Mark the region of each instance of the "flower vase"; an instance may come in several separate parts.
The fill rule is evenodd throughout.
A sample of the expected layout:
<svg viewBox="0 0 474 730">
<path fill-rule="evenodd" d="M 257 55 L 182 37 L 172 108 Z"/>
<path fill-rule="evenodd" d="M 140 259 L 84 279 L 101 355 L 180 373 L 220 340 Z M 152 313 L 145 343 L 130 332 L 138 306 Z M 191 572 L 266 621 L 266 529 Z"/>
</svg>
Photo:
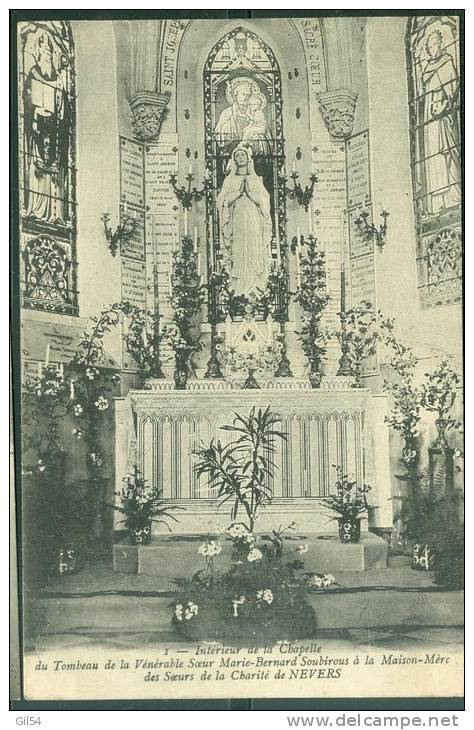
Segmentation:
<svg viewBox="0 0 474 730">
<path fill-rule="evenodd" d="M 435 420 L 435 425 L 437 429 L 438 433 L 437 437 L 434 442 L 433 445 L 434 448 L 444 449 L 448 448 L 448 444 L 446 435 L 446 431 L 448 423 L 447 419 L 439 418 Z"/>
<path fill-rule="evenodd" d="M 129 528 L 129 535 L 131 544 L 136 545 L 146 545 L 150 543 L 151 537 L 151 521 L 143 525 L 132 528 Z"/>
<path fill-rule="evenodd" d="M 182 390 L 186 389 L 187 379 L 187 372 L 185 368 L 176 367 L 174 371 L 174 376 L 175 388 L 178 390 Z"/>
<path fill-rule="evenodd" d="M 361 518 L 348 518 L 340 517 L 338 520 L 340 541 L 345 544 L 351 544 L 360 542 L 361 528 Z"/>
<path fill-rule="evenodd" d="M 428 544 L 414 543 L 412 550 L 412 556 L 411 567 L 413 570 L 424 571 L 430 571 L 434 569 L 434 553 Z"/>
<path fill-rule="evenodd" d="M 308 377 L 312 388 L 320 388 L 322 377 L 322 375 L 315 361 L 311 361 L 310 366 Z"/>
<path fill-rule="evenodd" d="M 364 386 L 361 380 L 362 371 L 362 367 L 360 361 L 357 361 L 354 365 L 353 372 L 354 378 L 354 382 L 352 385 L 353 388 L 363 388 Z"/>
<path fill-rule="evenodd" d="M 259 386 L 254 376 L 255 369 L 249 369 L 248 374 L 243 386 L 244 389 L 259 389 Z"/>
</svg>

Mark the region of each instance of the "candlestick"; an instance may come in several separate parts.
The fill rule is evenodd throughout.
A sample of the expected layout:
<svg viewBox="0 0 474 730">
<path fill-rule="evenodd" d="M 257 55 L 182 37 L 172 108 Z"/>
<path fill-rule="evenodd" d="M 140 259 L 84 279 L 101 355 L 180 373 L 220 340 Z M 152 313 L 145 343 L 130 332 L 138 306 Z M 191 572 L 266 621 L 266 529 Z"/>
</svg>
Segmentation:
<svg viewBox="0 0 474 730">
<path fill-rule="evenodd" d="M 48 342 L 46 346 L 45 359 L 45 369 L 49 367 L 50 353 L 50 343 Z"/>
<path fill-rule="evenodd" d="M 341 268 L 341 312 L 345 314 L 345 265 L 346 264 L 342 263 Z"/>
</svg>

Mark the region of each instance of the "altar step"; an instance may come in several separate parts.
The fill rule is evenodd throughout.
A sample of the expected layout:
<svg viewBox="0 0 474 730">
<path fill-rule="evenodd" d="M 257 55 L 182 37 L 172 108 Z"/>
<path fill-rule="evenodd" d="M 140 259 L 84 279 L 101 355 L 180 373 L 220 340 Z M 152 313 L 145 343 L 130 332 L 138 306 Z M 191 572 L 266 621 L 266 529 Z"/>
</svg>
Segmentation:
<svg viewBox="0 0 474 730">
<path fill-rule="evenodd" d="M 255 529 L 260 533 L 268 532 L 279 527 L 285 527 L 295 520 L 299 534 L 310 533 L 332 533 L 337 534 L 338 524 L 328 513 L 328 509 L 322 504 L 321 499 L 310 497 L 293 497 L 273 499 L 271 503 L 261 510 Z M 174 533 L 193 535 L 211 533 L 217 522 L 227 526 L 231 520 L 220 504 L 221 500 L 215 499 L 166 499 L 167 504 L 179 506 L 179 510 L 172 513 L 179 523 L 170 523 Z M 153 526 L 153 532 L 157 535 L 163 533 L 163 526 Z M 368 531 L 367 520 L 362 519 L 362 531 Z M 244 513 L 236 519 L 244 519 Z"/>
<path fill-rule="evenodd" d="M 164 580 L 179 577 L 189 576 L 204 566 L 204 559 L 198 552 L 199 545 L 206 539 L 204 535 L 174 535 L 153 537 L 151 543 L 145 546 L 131 545 L 128 538 L 113 546 L 113 559 L 114 571 L 119 573 L 158 576 Z M 297 550 L 300 545 L 308 549 L 302 556 L 306 570 L 321 573 L 362 572 L 387 567 L 388 545 L 382 538 L 368 532 L 363 532 L 359 544 L 342 544 L 335 533 L 317 534 L 313 533 L 292 535 L 285 541 L 285 553 L 294 550 L 293 557 L 299 557 Z M 222 552 L 215 560 L 216 568 L 227 571 L 231 565 L 232 542 L 230 538 L 221 538 Z"/>
<path fill-rule="evenodd" d="M 141 641 L 151 646 L 153 642 L 179 640 L 171 625 L 172 584 L 160 577 L 143 575 L 126 575 L 113 572 L 111 563 L 90 564 L 77 574 L 54 579 L 46 589 L 25 596 L 25 650 L 37 650 L 43 646 L 54 648 L 81 646 L 121 647 L 126 645 L 139 646 Z M 397 559 L 390 558 L 388 568 L 364 572 L 335 574 L 338 586 L 327 591 L 308 594 L 307 599 L 316 610 L 318 635 L 325 631 L 334 631 L 342 637 L 345 630 L 365 632 L 363 637 L 371 643 L 377 636 L 377 630 L 388 629 L 394 634 L 388 640 L 390 646 L 400 641 L 400 636 L 416 627 L 425 631 L 450 627 L 462 627 L 464 620 L 463 591 L 447 591 L 432 584 L 433 574 L 414 571 Z M 187 570 L 183 561 L 181 573 Z"/>
</svg>

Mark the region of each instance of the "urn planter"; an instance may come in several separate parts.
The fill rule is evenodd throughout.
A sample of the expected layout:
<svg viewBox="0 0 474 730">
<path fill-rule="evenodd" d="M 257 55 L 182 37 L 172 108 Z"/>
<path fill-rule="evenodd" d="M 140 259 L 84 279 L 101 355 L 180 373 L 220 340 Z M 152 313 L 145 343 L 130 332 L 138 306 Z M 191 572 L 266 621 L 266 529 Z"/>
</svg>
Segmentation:
<svg viewBox="0 0 474 730">
<path fill-rule="evenodd" d="M 341 517 L 338 518 L 339 532 L 339 538 L 342 543 L 351 544 L 360 542 L 361 528 L 361 518 L 350 519 Z"/>
<path fill-rule="evenodd" d="M 129 534 L 130 540 L 133 545 L 146 545 L 150 543 L 151 537 L 151 521 L 146 524 L 141 526 L 129 529 Z"/>
</svg>

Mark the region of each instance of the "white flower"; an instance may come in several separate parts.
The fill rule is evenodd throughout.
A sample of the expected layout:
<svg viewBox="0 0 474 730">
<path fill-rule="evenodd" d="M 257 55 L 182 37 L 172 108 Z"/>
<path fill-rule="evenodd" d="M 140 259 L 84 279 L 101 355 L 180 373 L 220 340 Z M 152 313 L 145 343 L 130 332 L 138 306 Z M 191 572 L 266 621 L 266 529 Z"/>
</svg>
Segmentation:
<svg viewBox="0 0 474 730">
<path fill-rule="evenodd" d="M 198 605 L 190 601 L 189 601 L 184 611 L 184 618 L 187 620 L 194 618 L 192 617 L 198 614 Z M 182 619 L 177 619 L 180 620 Z"/>
<path fill-rule="evenodd" d="M 306 544 L 302 544 L 297 547 L 296 552 L 298 552 L 300 554 L 304 554 L 308 552 L 308 545 Z"/>
<path fill-rule="evenodd" d="M 273 602 L 274 597 L 272 591 L 269 589 L 265 589 L 257 592 L 257 599 L 263 600 L 264 601 L 269 605 Z"/>
<path fill-rule="evenodd" d="M 309 578 L 308 583 L 309 588 L 326 588 L 328 587 L 336 582 L 335 577 L 331 574 L 314 574 Z"/>
<path fill-rule="evenodd" d="M 323 578 L 322 579 L 323 586 L 324 588 L 329 586 L 335 583 L 336 582 L 335 577 L 331 574 L 324 574 Z"/>
<path fill-rule="evenodd" d="M 76 403 L 73 408 L 74 414 L 76 416 L 78 416 L 82 414 L 83 412 L 83 408 L 81 404 L 80 403 Z"/>
<path fill-rule="evenodd" d="M 95 405 L 99 411 L 103 411 L 107 409 L 108 409 L 109 405 L 108 400 L 102 396 L 101 395 L 95 403 Z"/>
<path fill-rule="evenodd" d="M 44 463 L 42 459 L 38 459 L 37 463 L 39 472 L 42 472 L 46 469 L 46 465 Z"/>
<path fill-rule="evenodd" d="M 95 374 L 94 369 L 88 368 L 86 370 L 86 377 L 90 380 L 94 380 Z"/>
<path fill-rule="evenodd" d="M 175 615 L 178 621 L 182 621 L 183 615 L 183 607 L 180 603 L 176 605 L 175 610 Z"/>
<path fill-rule="evenodd" d="M 209 530 L 210 534 L 219 534 L 223 532 L 225 528 L 224 527 L 223 523 L 219 521 L 211 521 L 209 524 Z"/>
<path fill-rule="evenodd" d="M 322 586 L 322 578 L 317 573 L 309 578 L 308 583 L 309 587 L 314 588 L 321 588 Z"/>
<path fill-rule="evenodd" d="M 249 531 L 246 526 L 242 523 L 232 523 L 227 529 L 228 534 L 233 538 L 243 537 L 249 533 Z"/>
<path fill-rule="evenodd" d="M 82 439 L 82 432 L 81 430 L 77 428 L 73 428 L 72 431 L 73 435 L 75 435 L 78 440 Z"/>
<path fill-rule="evenodd" d="M 209 541 L 201 544 L 198 549 L 198 553 L 206 557 L 213 557 L 221 553 L 222 548 L 219 542 L 214 540 Z"/>
<path fill-rule="evenodd" d="M 262 559 L 263 556 L 261 551 L 257 548 L 252 548 L 249 553 L 246 559 L 250 562 L 256 561 Z"/>
</svg>

